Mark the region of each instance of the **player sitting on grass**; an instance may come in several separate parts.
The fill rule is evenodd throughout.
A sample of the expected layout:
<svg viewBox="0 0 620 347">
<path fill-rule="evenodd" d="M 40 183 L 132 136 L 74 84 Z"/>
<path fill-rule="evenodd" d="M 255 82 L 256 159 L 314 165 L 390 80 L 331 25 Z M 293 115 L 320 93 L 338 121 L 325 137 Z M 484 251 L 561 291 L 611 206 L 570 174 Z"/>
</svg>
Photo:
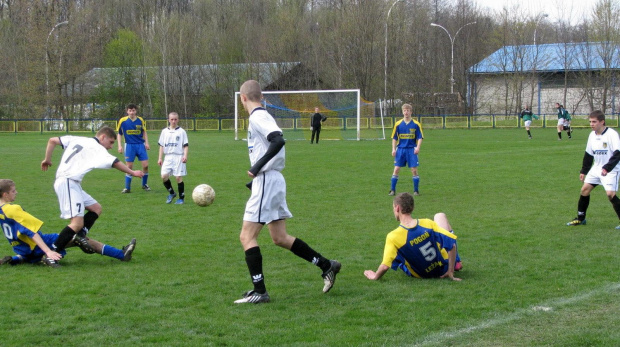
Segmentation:
<svg viewBox="0 0 620 347">
<path fill-rule="evenodd" d="M 457 253 L 456 236 L 452 233 L 450 225 L 445 214 L 441 213 L 436 214 L 433 221 L 426 219 L 414 219 L 411 215 L 414 208 L 414 200 L 412 195 L 408 193 L 401 193 L 394 198 L 393 207 L 394 216 L 400 223 L 399 227 L 388 234 L 385 243 L 383 259 L 376 272 L 371 270 L 364 271 L 364 275 L 371 280 L 378 280 L 391 268 L 395 270 L 401 269 L 409 276 L 419 278 L 449 278 L 456 281 L 461 280 L 454 277 L 454 271 L 461 270 L 462 266 Z"/>
<path fill-rule="evenodd" d="M 67 253 L 63 250 L 58 252 L 53 250 L 53 245 L 59 234 L 44 234 L 39 231 L 43 222 L 22 209 L 20 205 L 12 204 L 16 198 L 17 192 L 15 182 L 9 179 L 0 179 L 0 224 L 6 238 L 16 254 L 15 256 L 6 256 L 0 259 L 0 265 L 7 264 L 16 265 L 22 263 L 36 263 L 40 262 L 51 267 L 59 267 L 58 261 Z M 121 250 L 92 239 L 76 237 L 71 245 L 80 246 L 85 253 L 95 253 L 89 250 L 93 248 L 95 252 L 124 261 L 129 261 L 135 248 L 135 238 Z M 83 248 L 83 242 L 87 242 L 89 247 Z"/>
</svg>

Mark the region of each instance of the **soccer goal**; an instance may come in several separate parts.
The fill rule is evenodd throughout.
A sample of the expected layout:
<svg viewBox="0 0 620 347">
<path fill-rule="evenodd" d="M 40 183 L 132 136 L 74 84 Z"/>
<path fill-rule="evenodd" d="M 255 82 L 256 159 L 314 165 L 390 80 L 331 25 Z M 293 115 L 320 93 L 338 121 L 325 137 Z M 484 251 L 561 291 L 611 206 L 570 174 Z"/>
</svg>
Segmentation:
<svg viewBox="0 0 620 347">
<path fill-rule="evenodd" d="M 360 89 L 345 89 L 339 90 L 285 91 L 263 91 L 263 105 L 275 119 L 278 125 L 282 129 L 287 140 L 310 140 L 311 134 L 310 120 L 315 111 L 315 107 L 319 107 L 319 112 L 328 118 L 323 124 L 320 135 L 321 140 L 347 140 L 380 139 L 384 138 L 382 115 L 375 103 L 364 100 L 360 97 Z M 239 92 L 235 92 L 235 140 L 239 140 L 239 132 L 247 130 L 249 116 L 241 104 Z"/>
</svg>

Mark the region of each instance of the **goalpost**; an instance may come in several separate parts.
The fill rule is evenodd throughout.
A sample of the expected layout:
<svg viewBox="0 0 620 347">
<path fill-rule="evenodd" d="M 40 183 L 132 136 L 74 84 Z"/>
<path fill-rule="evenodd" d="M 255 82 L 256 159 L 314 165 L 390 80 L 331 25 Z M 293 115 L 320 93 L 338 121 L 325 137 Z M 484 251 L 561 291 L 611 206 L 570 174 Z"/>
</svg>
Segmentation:
<svg viewBox="0 0 620 347">
<path fill-rule="evenodd" d="M 315 112 L 315 107 L 319 107 L 319 112 L 328 118 L 323 124 L 320 136 L 321 140 L 350 140 L 373 139 L 384 139 L 382 114 L 377 112 L 377 108 L 374 102 L 367 101 L 360 98 L 360 89 L 343 89 L 337 90 L 274 91 L 263 91 L 263 105 L 274 118 L 279 127 L 284 130 L 286 140 L 310 140 L 311 136 L 310 119 Z M 239 140 L 239 130 L 247 130 L 249 115 L 243 108 L 240 102 L 239 92 L 235 92 L 235 117 L 234 121 L 235 133 L 235 140 Z"/>
</svg>

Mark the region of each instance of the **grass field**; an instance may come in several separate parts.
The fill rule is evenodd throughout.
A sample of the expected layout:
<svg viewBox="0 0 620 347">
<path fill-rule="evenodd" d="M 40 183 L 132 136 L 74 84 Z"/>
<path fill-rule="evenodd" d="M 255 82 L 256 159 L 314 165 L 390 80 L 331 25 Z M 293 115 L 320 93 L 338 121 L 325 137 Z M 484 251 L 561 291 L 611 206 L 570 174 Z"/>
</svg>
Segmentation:
<svg viewBox="0 0 620 347">
<path fill-rule="evenodd" d="M 445 280 L 416 280 L 390 270 L 381 281 L 367 281 L 362 271 L 377 268 L 381 260 L 385 234 L 396 227 L 388 194 L 392 166 L 390 141 L 323 141 L 317 146 L 304 141 L 289 141 L 286 146 L 288 203 L 294 217 L 287 222 L 289 232 L 305 241 L 327 257 L 340 260 L 344 266 L 331 293 L 323 294 L 319 269 L 272 244 L 265 229 L 259 239 L 263 253 L 266 283 L 273 302 L 263 305 L 233 305 L 233 301 L 252 286 L 238 238 L 245 203 L 248 197 L 246 169 L 250 166 L 245 141 L 234 141 L 232 133 L 190 133 L 190 151 L 186 181 L 188 195 L 196 184 L 209 183 L 218 193 L 214 205 L 202 209 L 189 201 L 184 205 L 165 205 L 166 192 L 160 182 L 155 141 L 151 143 L 151 192 L 143 192 L 134 178 L 132 194 L 122 195 L 123 174 L 115 170 L 97 170 L 88 174 L 82 186 L 102 204 L 104 212 L 90 233 L 93 238 L 120 248 L 134 236 L 139 241 L 132 261 L 128 263 L 71 249 L 59 269 L 27 265 L 1 267 L 0 346 L 89 345 L 249 346 L 254 345 L 323 346 L 435 346 L 456 345 L 479 346 L 620 346 L 620 279 L 618 273 L 620 232 L 613 229 L 619 222 L 601 187 L 593 191 L 587 226 L 570 228 L 563 225 L 575 216 L 580 184 L 578 177 L 588 130 L 578 129 L 571 140 L 558 141 L 554 129 L 533 129 L 534 140 L 528 140 L 524 129 L 466 130 L 427 130 L 420 154 L 421 196 L 416 197 L 415 216 L 428 218 L 438 211 L 446 212 L 459 238 L 459 251 L 463 259 L 462 283 Z M 53 187 L 54 173 L 39 170 L 48 134 L 2 134 L 0 177 L 15 179 L 19 193 L 16 203 L 45 222 L 43 232 L 59 232 L 66 224 L 60 217 Z M 397 191 L 412 191 L 411 174 L 403 169 Z M 5 242 L 0 255 L 12 253 Z M 57 164 L 61 152 L 57 148 L 53 161 Z"/>
</svg>

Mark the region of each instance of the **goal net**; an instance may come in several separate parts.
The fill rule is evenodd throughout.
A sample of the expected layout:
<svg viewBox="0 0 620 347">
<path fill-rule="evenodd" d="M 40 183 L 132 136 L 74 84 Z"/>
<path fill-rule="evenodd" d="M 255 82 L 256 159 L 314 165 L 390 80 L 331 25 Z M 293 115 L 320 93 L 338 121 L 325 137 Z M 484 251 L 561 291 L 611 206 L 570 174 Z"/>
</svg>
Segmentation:
<svg viewBox="0 0 620 347">
<path fill-rule="evenodd" d="M 305 140 L 310 141 L 312 132 L 309 121 L 315 112 L 315 107 L 319 107 L 319 113 L 328 118 L 322 124 L 320 140 L 345 140 L 384 139 L 382 116 L 378 106 L 361 98 L 359 88 L 350 90 L 324 90 L 302 91 L 263 91 L 263 105 L 274 118 L 278 126 L 282 129 L 287 140 Z M 239 92 L 235 92 L 235 141 L 240 137 L 245 138 L 248 125 L 249 116 L 241 104 Z"/>
</svg>

